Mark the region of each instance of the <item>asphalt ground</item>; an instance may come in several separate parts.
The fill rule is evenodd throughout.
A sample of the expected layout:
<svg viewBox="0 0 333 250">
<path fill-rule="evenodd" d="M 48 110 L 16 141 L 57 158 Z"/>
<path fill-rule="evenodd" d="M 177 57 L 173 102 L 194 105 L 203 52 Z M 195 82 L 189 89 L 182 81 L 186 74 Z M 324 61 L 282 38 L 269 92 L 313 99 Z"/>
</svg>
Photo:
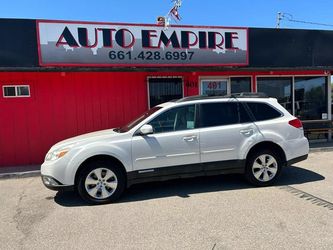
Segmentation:
<svg viewBox="0 0 333 250">
<path fill-rule="evenodd" d="M 282 176 L 275 186 L 264 188 L 258 188 L 248 185 L 240 175 L 219 176 L 178 180 L 156 183 L 139 184 L 130 188 L 118 203 L 99 206 L 86 206 L 75 192 L 59 193 L 46 189 L 41 182 L 40 177 L 0 179 L 0 249 L 150 249 L 333 249 L 333 152 L 312 152 L 307 160 L 285 169 Z"/>
</svg>

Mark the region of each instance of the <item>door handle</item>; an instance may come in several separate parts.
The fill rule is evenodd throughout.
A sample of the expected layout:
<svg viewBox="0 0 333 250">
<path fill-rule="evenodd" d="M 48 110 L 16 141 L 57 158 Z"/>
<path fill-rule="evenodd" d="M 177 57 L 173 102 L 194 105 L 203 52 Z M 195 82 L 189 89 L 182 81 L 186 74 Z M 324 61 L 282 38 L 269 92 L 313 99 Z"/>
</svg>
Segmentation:
<svg viewBox="0 0 333 250">
<path fill-rule="evenodd" d="M 193 136 L 187 136 L 183 137 L 183 140 L 187 142 L 192 142 L 198 138 L 196 135 L 191 135 Z"/>
<path fill-rule="evenodd" d="M 249 136 L 253 134 L 254 133 L 254 129 L 250 128 L 252 129 L 248 129 L 240 130 L 240 133 L 244 135 L 245 136 Z"/>
</svg>

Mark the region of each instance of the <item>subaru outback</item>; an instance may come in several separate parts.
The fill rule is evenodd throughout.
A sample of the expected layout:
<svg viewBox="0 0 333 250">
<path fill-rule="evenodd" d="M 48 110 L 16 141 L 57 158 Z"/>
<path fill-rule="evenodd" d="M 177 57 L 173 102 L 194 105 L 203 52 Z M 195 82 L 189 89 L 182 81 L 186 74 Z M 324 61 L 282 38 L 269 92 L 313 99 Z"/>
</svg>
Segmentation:
<svg viewBox="0 0 333 250">
<path fill-rule="evenodd" d="M 309 144 L 304 135 L 301 121 L 293 116 L 279 104 L 275 98 L 266 97 L 260 94 L 240 94 L 232 96 L 213 97 L 194 96 L 164 103 L 154 107 L 133 121 L 122 127 L 95 132 L 71 138 L 56 144 L 49 150 L 41 167 L 42 180 L 45 186 L 53 190 L 75 189 L 85 201 L 94 204 L 100 204 L 112 202 L 119 198 L 127 187 L 137 183 L 168 180 L 177 178 L 234 173 L 242 173 L 251 184 L 258 186 L 268 186 L 276 181 L 284 167 L 306 159 L 309 151 Z"/>
</svg>

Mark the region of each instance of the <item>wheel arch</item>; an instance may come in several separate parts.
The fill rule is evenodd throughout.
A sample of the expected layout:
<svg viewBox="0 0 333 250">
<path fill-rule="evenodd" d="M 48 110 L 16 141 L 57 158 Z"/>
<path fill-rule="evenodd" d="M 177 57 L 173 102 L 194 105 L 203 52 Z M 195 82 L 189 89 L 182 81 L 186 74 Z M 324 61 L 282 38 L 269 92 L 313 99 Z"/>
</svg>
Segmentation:
<svg viewBox="0 0 333 250">
<path fill-rule="evenodd" d="M 287 161 L 286 154 L 282 148 L 281 146 L 276 143 L 269 141 L 265 141 L 258 143 L 251 147 L 247 154 L 246 155 L 246 162 L 247 162 L 252 154 L 260 150 L 270 149 L 277 153 L 278 153 L 279 156 L 283 163 L 283 165 L 285 165 Z"/>
<path fill-rule="evenodd" d="M 90 163 L 99 160 L 106 160 L 117 165 L 121 170 L 126 178 L 125 178 L 127 181 L 127 173 L 124 165 L 120 160 L 113 156 L 104 154 L 96 154 L 98 155 L 91 156 L 84 160 L 79 166 L 75 174 L 74 184 L 77 186 L 79 179 L 79 177 L 85 166 Z"/>
</svg>

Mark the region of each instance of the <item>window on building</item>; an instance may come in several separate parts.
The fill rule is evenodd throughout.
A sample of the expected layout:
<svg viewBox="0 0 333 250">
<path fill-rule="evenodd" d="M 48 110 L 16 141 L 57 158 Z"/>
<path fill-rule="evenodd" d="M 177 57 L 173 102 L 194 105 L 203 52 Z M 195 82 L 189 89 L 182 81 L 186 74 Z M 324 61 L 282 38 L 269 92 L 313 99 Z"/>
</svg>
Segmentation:
<svg viewBox="0 0 333 250">
<path fill-rule="evenodd" d="M 6 97 L 30 97 L 30 86 L 26 85 L 12 85 L 10 86 L 3 86 L 3 96 Z"/>
<path fill-rule="evenodd" d="M 295 77 L 295 115 L 299 118 L 303 120 L 308 120 L 327 119 L 327 111 L 328 113 L 327 104 L 327 78 L 323 76 L 321 77 Z"/>
<path fill-rule="evenodd" d="M 154 131 L 154 133 L 169 132 L 176 131 L 194 129 L 195 127 L 195 105 L 188 105 L 186 106 L 174 108 L 163 113 L 157 117 L 152 120 L 152 121 L 148 123 L 153 127 Z"/>
<path fill-rule="evenodd" d="M 18 86 L 16 87 L 17 91 L 17 96 L 30 96 L 30 91 L 28 86 Z"/>
<path fill-rule="evenodd" d="M 257 121 L 262 121 L 277 118 L 282 116 L 282 114 L 278 111 L 272 107 L 265 103 L 261 103 L 249 102 L 247 104 L 250 109 L 256 120 Z"/>
<path fill-rule="evenodd" d="M 201 104 L 200 107 L 200 126 L 203 127 L 209 127 L 225 125 L 235 124 L 239 123 L 238 108 L 238 104 L 235 102 L 230 102 L 226 103 L 222 102 L 224 103 L 211 103 Z"/>
<path fill-rule="evenodd" d="M 170 101 L 170 100 L 179 99 L 183 97 L 183 83 L 182 78 L 150 78 L 148 79 L 149 87 L 148 85 L 149 91 L 149 107 L 153 107 L 159 104 Z"/>
<path fill-rule="evenodd" d="M 206 80 L 201 80 L 201 94 L 205 96 L 220 96 L 227 95 L 228 81 L 228 79 L 204 79 Z"/>
<path fill-rule="evenodd" d="M 4 88 L 3 86 L 4 92 L 4 97 L 15 97 L 16 95 L 16 88 L 13 86 L 14 87 L 10 86 L 5 86 Z"/>
<path fill-rule="evenodd" d="M 292 114 L 292 77 L 261 77 L 257 79 L 257 90 L 258 92 L 262 92 L 268 95 L 268 96 L 277 98 L 278 102 L 286 109 Z"/>
<path fill-rule="evenodd" d="M 232 77 L 231 80 L 231 93 L 238 93 L 247 92 L 251 92 L 251 77 Z"/>
</svg>

